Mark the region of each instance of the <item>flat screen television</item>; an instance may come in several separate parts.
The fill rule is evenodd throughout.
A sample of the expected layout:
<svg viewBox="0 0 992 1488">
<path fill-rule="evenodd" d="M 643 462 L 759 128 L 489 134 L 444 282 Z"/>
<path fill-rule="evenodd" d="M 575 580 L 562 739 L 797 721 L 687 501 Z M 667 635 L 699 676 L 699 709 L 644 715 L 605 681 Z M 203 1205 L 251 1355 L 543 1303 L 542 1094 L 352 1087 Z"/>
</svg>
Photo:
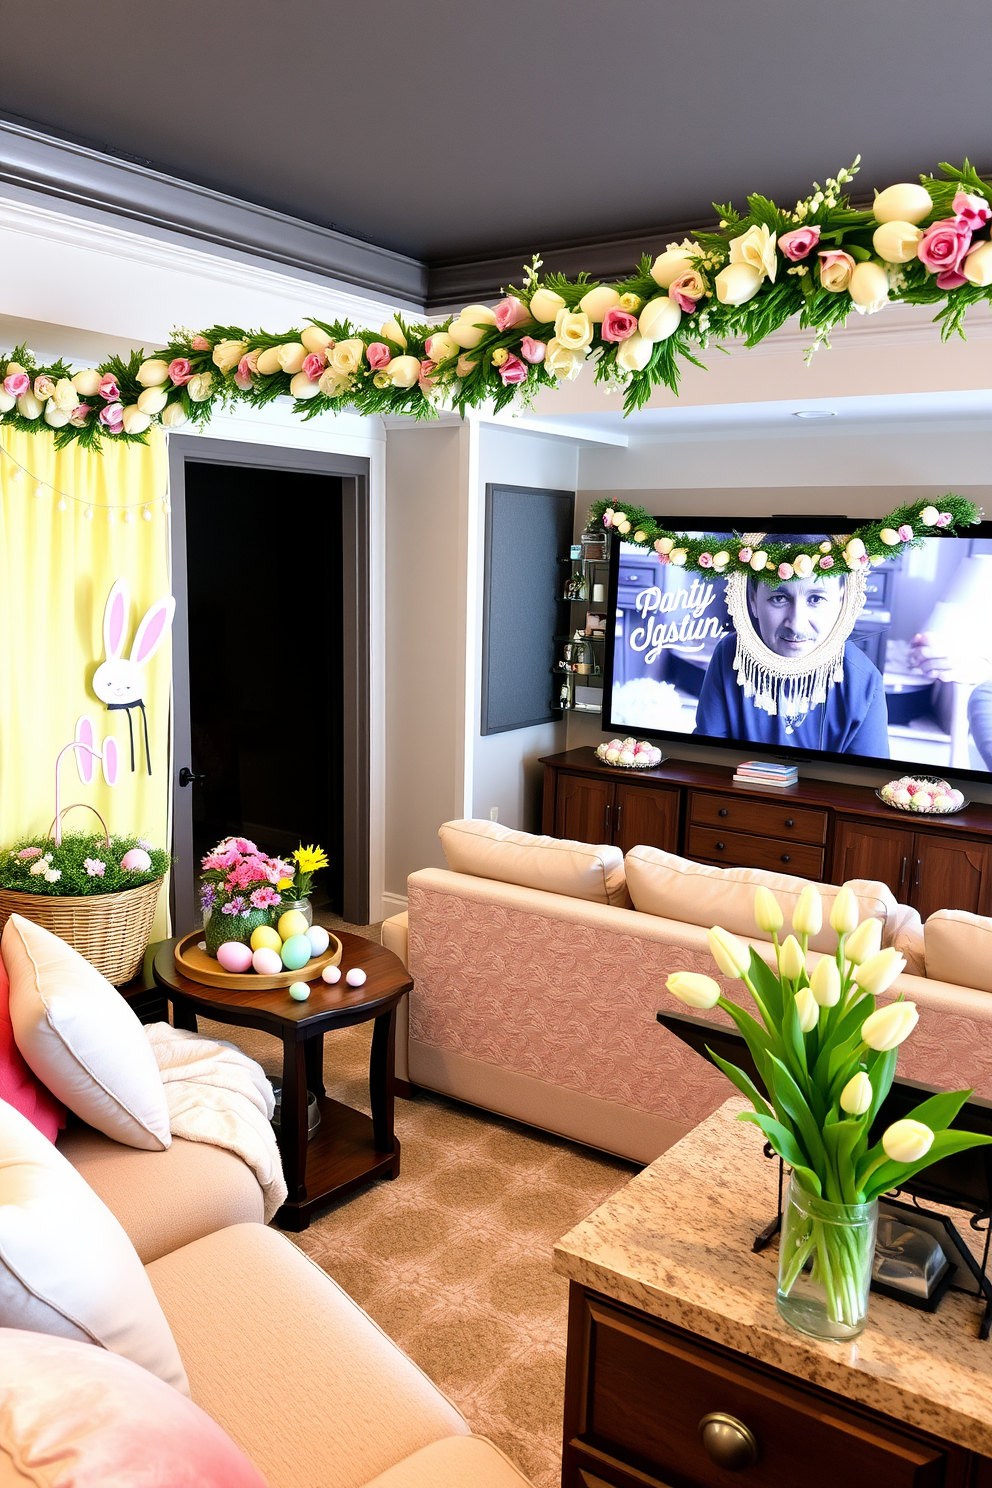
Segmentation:
<svg viewBox="0 0 992 1488">
<path fill-rule="evenodd" d="M 686 572 L 648 551 L 623 542 L 613 544 L 604 679 L 604 727 L 612 732 L 735 746 L 746 757 L 810 757 L 897 767 L 892 774 L 913 772 L 987 780 L 992 773 L 992 522 L 981 522 L 962 535 L 929 537 L 876 567 L 771 586 L 752 578 Z M 811 546 L 846 538 L 860 522 L 836 517 L 753 519 L 744 530 L 738 520 L 696 519 L 687 530 L 694 536 L 712 536 L 714 551 L 738 543 L 758 547 L 762 536 Z M 676 532 L 684 519 L 658 517 L 659 523 Z"/>
</svg>

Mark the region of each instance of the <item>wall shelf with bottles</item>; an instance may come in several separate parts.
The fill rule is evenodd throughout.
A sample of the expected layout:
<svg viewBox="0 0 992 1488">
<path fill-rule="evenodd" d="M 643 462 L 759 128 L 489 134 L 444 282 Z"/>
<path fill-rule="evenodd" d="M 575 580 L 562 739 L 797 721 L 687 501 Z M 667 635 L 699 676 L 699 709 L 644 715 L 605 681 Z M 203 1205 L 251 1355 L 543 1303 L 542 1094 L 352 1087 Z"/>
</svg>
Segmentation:
<svg viewBox="0 0 992 1488">
<path fill-rule="evenodd" d="M 610 550 L 610 533 L 601 528 L 589 528 L 582 535 L 580 542 L 573 545 L 569 557 L 561 560 L 564 572 L 561 596 L 572 606 L 574 620 L 568 633 L 557 635 L 554 640 L 563 647 L 563 657 L 554 670 L 556 675 L 563 673 L 560 695 L 556 705 L 564 711 L 602 713 L 602 688 L 589 685 L 588 679 L 603 677 L 605 629 L 589 627 L 589 616 L 595 616 L 605 624 L 605 616 Z M 586 613 L 580 613 L 578 606 L 587 607 Z"/>
</svg>

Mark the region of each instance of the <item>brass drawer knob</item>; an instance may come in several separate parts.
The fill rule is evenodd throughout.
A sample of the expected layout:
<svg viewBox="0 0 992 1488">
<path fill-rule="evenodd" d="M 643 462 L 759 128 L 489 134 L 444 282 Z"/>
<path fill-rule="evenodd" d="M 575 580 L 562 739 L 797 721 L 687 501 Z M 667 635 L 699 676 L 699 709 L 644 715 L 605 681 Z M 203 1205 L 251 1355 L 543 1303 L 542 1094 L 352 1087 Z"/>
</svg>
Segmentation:
<svg viewBox="0 0 992 1488">
<path fill-rule="evenodd" d="M 747 1426 L 737 1418 L 722 1412 L 713 1412 L 703 1417 L 699 1423 L 699 1431 L 705 1451 L 715 1465 L 727 1471 L 742 1471 L 754 1466 L 758 1459 L 758 1446 L 756 1438 Z"/>
</svg>

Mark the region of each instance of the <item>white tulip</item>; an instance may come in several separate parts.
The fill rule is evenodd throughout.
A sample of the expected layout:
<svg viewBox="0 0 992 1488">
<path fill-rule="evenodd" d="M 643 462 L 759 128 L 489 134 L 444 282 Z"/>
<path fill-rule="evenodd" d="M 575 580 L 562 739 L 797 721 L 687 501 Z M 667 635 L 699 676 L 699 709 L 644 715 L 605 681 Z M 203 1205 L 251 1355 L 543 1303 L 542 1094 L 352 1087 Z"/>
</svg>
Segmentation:
<svg viewBox="0 0 992 1488">
<path fill-rule="evenodd" d="M 566 303 L 562 296 L 548 289 L 540 288 L 532 295 L 529 306 L 531 316 L 537 321 L 542 323 L 554 323 L 560 310 L 564 308 Z"/>
<path fill-rule="evenodd" d="M 407 339 L 400 325 L 394 320 L 389 320 L 380 329 L 380 335 L 386 340 L 398 345 L 405 351 L 407 347 Z"/>
<path fill-rule="evenodd" d="M 448 327 L 448 333 L 460 348 L 467 350 L 474 349 L 487 333 L 490 327 L 495 326 L 496 320 L 494 311 L 488 307 L 480 305 L 470 305 L 461 311 L 459 317 Z"/>
<path fill-rule="evenodd" d="M 44 420 L 48 426 L 56 428 L 63 427 L 69 423 L 71 415 L 69 411 L 63 410 L 53 403 L 48 401 L 44 409 Z"/>
<path fill-rule="evenodd" d="M 291 395 L 298 399 L 310 399 L 320 394 L 319 382 L 311 381 L 307 373 L 300 371 L 292 377 L 289 390 Z"/>
<path fill-rule="evenodd" d="M 845 884 L 840 889 L 834 899 L 830 914 L 830 926 L 839 934 L 847 934 L 855 929 L 859 921 L 860 911 L 857 899 L 849 884 Z"/>
<path fill-rule="evenodd" d="M 915 1003 L 900 1001 L 876 1010 L 866 1018 L 861 1030 L 862 1041 L 869 1047 L 879 1052 L 886 1052 L 901 1045 L 913 1030 L 920 1018 Z"/>
<path fill-rule="evenodd" d="M 750 970 L 750 951 L 739 939 L 720 927 L 714 927 L 706 933 L 710 951 L 722 974 L 732 978 L 740 978 Z"/>
<path fill-rule="evenodd" d="M 57 409 L 71 414 L 80 401 L 73 383 L 69 378 L 60 378 L 57 382 L 51 397 L 51 401 Z"/>
<path fill-rule="evenodd" d="M 782 976 L 791 980 L 799 979 L 805 969 L 805 958 L 801 947 L 794 935 L 790 934 L 781 945 L 780 970 Z"/>
<path fill-rule="evenodd" d="M 992 241 L 984 241 L 967 255 L 960 269 L 961 274 L 971 283 L 979 287 L 987 287 L 992 281 Z"/>
<path fill-rule="evenodd" d="M 331 344 L 334 339 L 329 333 L 316 326 L 308 326 L 301 333 L 301 341 L 309 353 L 318 353 Z"/>
<path fill-rule="evenodd" d="M 579 375 L 585 362 L 585 352 L 577 352 L 561 344 L 557 337 L 552 337 L 546 345 L 545 368 L 557 378 L 572 381 Z"/>
<path fill-rule="evenodd" d="M 168 394 L 164 387 L 152 386 L 146 388 L 137 398 L 137 407 L 143 412 L 153 416 L 163 411 L 168 403 Z"/>
<path fill-rule="evenodd" d="M 31 392 L 27 392 L 17 397 L 17 408 L 22 417 L 31 420 L 35 420 L 41 416 L 43 409 L 43 403 Z"/>
<path fill-rule="evenodd" d="M 796 1007 L 801 1031 L 805 1034 L 811 1032 L 816 1026 L 819 1016 L 819 1006 L 808 987 L 798 990 L 795 997 Z"/>
<path fill-rule="evenodd" d="M 723 268 L 716 276 L 714 283 L 718 300 L 722 303 L 731 306 L 738 306 L 747 302 L 756 295 L 765 276 L 761 270 L 748 263 L 734 263 Z"/>
<path fill-rule="evenodd" d="M 257 370 L 260 375 L 271 375 L 282 370 L 280 358 L 280 347 L 276 346 L 264 349 L 258 353 L 256 364 Z"/>
<path fill-rule="evenodd" d="M 222 374 L 227 375 L 235 370 L 246 351 L 247 342 L 230 339 L 218 343 L 212 350 L 212 360 Z"/>
<path fill-rule="evenodd" d="M 869 1076 L 864 1072 L 859 1072 L 846 1083 L 841 1092 L 839 1099 L 840 1108 L 849 1115 L 856 1116 L 864 1115 L 871 1107 L 874 1097 L 874 1093 Z"/>
<path fill-rule="evenodd" d="M 856 965 L 864 963 L 877 954 L 881 948 L 882 922 L 876 918 L 866 918 L 847 937 L 844 948 L 844 954 L 848 961 Z"/>
<path fill-rule="evenodd" d="M 169 363 L 162 358 L 152 358 L 143 362 L 136 373 L 136 379 L 143 388 L 149 388 L 159 386 L 167 381 Z"/>
<path fill-rule="evenodd" d="M 180 401 L 176 400 L 168 404 L 161 416 L 162 425 L 167 428 L 176 428 L 184 425 L 188 417 Z"/>
<path fill-rule="evenodd" d="M 713 979 L 705 975 L 687 972 L 675 972 L 666 978 L 666 988 L 687 1005 L 699 1009 L 709 1009 L 715 1006 L 722 994 L 718 983 Z"/>
<path fill-rule="evenodd" d="M 911 1118 L 906 1118 L 895 1122 L 885 1130 L 881 1139 L 881 1143 L 886 1156 L 891 1160 L 904 1165 L 916 1162 L 923 1158 L 931 1148 L 935 1133 L 923 1123 Z"/>
<path fill-rule="evenodd" d="M 873 996 L 879 995 L 887 989 L 906 968 L 906 959 L 892 947 L 877 952 L 858 966 L 856 981 L 861 990 Z"/>
<path fill-rule="evenodd" d="M 134 435 L 140 434 L 146 431 L 152 422 L 151 416 L 140 409 L 136 403 L 124 407 L 122 420 L 124 432 Z"/>
<path fill-rule="evenodd" d="M 317 385 L 323 395 L 333 399 L 339 396 L 350 384 L 350 375 L 328 367 L 323 373 Z"/>
<path fill-rule="evenodd" d="M 759 929 L 769 934 L 776 933 L 784 925 L 784 915 L 780 904 L 768 888 L 760 885 L 755 891 L 754 912 L 754 918 Z"/>
<path fill-rule="evenodd" d="M 746 264 L 753 267 L 774 282 L 778 265 L 776 250 L 777 235 L 771 232 L 766 224 L 753 225 L 742 234 L 729 241 L 729 257 L 730 265 Z"/>
<path fill-rule="evenodd" d="M 916 258 L 918 245 L 923 235 L 922 230 L 908 222 L 895 220 L 885 222 L 875 230 L 872 241 L 875 252 L 887 263 L 906 263 Z"/>
<path fill-rule="evenodd" d="M 186 385 L 186 391 L 190 400 L 198 403 L 205 402 L 212 396 L 214 375 L 210 372 L 204 372 L 192 375 Z"/>
<path fill-rule="evenodd" d="M 98 394 L 102 379 L 102 375 L 96 368 L 86 368 L 74 374 L 71 380 L 78 393 L 84 398 L 96 396 Z"/>
<path fill-rule="evenodd" d="M 666 339 L 677 329 L 682 317 L 682 311 L 677 302 L 666 295 L 655 297 L 648 301 L 641 311 L 638 321 L 639 334 L 647 341 L 658 342 Z"/>
<path fill-rule="evenodd" d="M 602 322 L 608 311 L 619 304 L 620 296 L 618 291 L 605 285 L 599 285 L 586 293 L 580 301 L 578 309 L 587 315 L 594 322 Z"/>
<path fill-rule="evenodd" d="M 857 263 L 851 275 L 849 293 L 854 305 L 866 313 L 873 313 L 881 308 L 887 303 L 889 294 L 889 278 L 882 265 L 869 261 Z"/>
<path fill-rule="evenodd" d="M 416 385 L 420 376 L 420 362 L 418 358 L 411 356 L 400 356 L 393 359 L 385 370 L 393 386 L 402 389 L 409 389 Z"/>
<path fill-rule="evenodd" d="M 655 259 L 650 272 L 652 277 L 661 288 L 668 289 L 677 277 L 693 268 L 692 256 L 699 256 L 701 251 L 698 244 L 683 245 L 669 247 Z"/>
<path fill-rule="evenodd" d="M 447 332 L 436 332 L 427 340 L 425 347 L 428 357 L 436 364 L 447 360 L 458 355 L 459 345 Z"/>
<path fill-rule="evenodd" d="M 820 1007 L 833 1007 L 839 1001 L 841 986 L 840 972 L 834 960 L 824 956 L 819 960 L 810 977 L 810 990 Z"/>
<path fill-rule="evenodd" d="M 815 885 L 808 883 L 800 895 L 792 915 L 793 930 L 798 934 L 814 935 L 819 933 L 822 925 L 822 901 Z"/>
<path fill-rule="evenodd" d="M 646 339 L 636 331 L 628 338 L 619 344 L 616 359 L 617 366 L 627 371 L 640 372 L 644 370 L 653 355 L 654 347 L 653 341 Z"/>
<path fill-rule="evenodd" d="M 880 224 L 899 220 L 916 226 L 932 211 L 933 202 L 925 188 L 916 183 L 901 183 L 887 188 L 876 196 L 873 206 L 873 215 Z"/>
<path fill-rule="evenodd" d="M 289 342 L 279 346 L 276 350 L 280 369 L 287 374 L 293 375 L 301 371 L 307 352 L 302 342 Z"/>
<path fill-rule="evenodd" d="M 12 410 L 16 405 L 16 397 L 6 392 L 0 386 L 0 413 L 6 412 Z"/>
</svg>

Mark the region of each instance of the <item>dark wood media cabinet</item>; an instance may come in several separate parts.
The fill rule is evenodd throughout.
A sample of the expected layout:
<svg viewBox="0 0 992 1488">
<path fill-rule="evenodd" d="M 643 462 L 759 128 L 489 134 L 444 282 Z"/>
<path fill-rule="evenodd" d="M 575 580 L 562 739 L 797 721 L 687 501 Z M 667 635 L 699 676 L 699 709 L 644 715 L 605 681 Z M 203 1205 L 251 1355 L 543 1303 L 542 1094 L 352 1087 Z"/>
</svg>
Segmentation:
<svg viewBox="0 0 992 1488">
<path fill-rule="evenodd" d="M 653 846 L 715 866 L 762 868 L 835 884 L 856 877 L 885 881 L 899 901 L 916 906 L 923 919 L 941 907 L 992 916 L 992 806 L 974 805 L 950 817 L 917 817 L 886 807 L 871 788 L 802 779 L 794 786 L 779 790 L 736 785 L 729 768 L 668 759 L 654 769 L 632 771 L 604 765 L 589 746 L 545 757 L 542 831 L 550 836 L 617 845 L 625 852 L 636 845 Z"/>
</svg>

